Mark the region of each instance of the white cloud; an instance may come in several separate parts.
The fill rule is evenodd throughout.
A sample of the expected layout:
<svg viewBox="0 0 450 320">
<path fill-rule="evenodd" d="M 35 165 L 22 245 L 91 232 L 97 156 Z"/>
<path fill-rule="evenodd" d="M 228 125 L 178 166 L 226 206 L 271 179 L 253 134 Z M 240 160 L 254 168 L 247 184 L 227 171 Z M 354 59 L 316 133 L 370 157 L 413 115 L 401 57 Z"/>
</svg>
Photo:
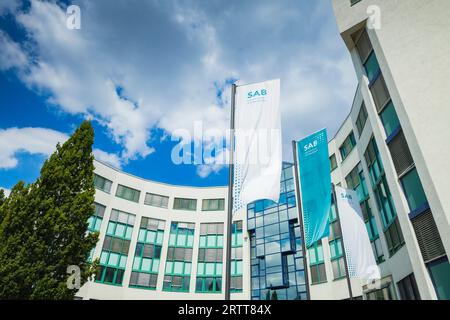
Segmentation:
<svg viewBox="0 0 450 320">
<path fill-rule="evenodd" d="M 63 143 L 70 137 L 64 133 L 50 129 L 44 128 L 35 128 L 29 127 L 27 128 L 16 128 L 0 129 L 0 169 L 4 169 L 6 170 L 15 168 L 18 165 L 17 152 L 25 152 L 31 154 L 41 154 L 49 157 L 56 149 L 57 142 Z M 101 161 L 108 163 L 117 168 L 121 169 L 121 160 L 118 155 L 95 148 L 93 150 L 94 157 Z"/>
<path fill-rule="evenodd" d="M 0 187 L 0 189 L 2 189 L 3 190 L 6 197 L 8 197 L 10 195 L 11 191 L 11 190 L 6 188 Z"/>
<path fill-rule="evenodd" d="M 0 169 L 10 169 L 15 167 L 19 164 L 16 155 L 17 152 L 26 152 L 30 154 L 42 154 L 47 156 L 54 152 L 56 148 L 56 144 L 65 142 L 69 137 L 65 134 L 54 130 L 43 128 L 33 128 L 30 127 L 26 128 L 11 128 L 3 130 L 0 129 Z"/>
<path fill-rule="evenodd" d="M 99 149 L 93 149 L 93 153 L 95 158 L 100 161 L 111 165 L 116 168 L 121 169 L 122 164 L 120 159 L 117 155 L 112 153 L 108 153 Z"/>
<path fill-rule="evenodd" d="M 0 30 L 0 45 L 1 49 L 0 60 L 0 70 L 7 70 L 13 68 L 22 68 L 28 63 L 28 59 L 18 44 L 12 41 L 7 34 Z"/>
<path fill-rule="evenodd" d="M 339 36 L 330 4 L 324 1 L 300 2 L 295 0 L 246 2 L 205 1 L 141 1 L 121 2 L 80 0 L 82 23 L 82 30 L 70 30 L 66 28 L 64 8 L 54 3 L 32 0 L 30 10 L 16 14 L 16 20 L 26 32 L 29 40 L 19 46 L 0 33 L 0 44 L 7 49 L 0 52 L 0 67 L 21 69 L 17 73 L 28 86 L 50 94 L 49 101 L 64 112 L 91 117 L 105 128 L 112 140 L 124 147 L 121 155 L 101 156 L 116 164 L 124 164 L 131 160 L 147 156 L 156 150 L 159 139 L 151 139 L 152 128 L 161 128 L 170 134 L 181 127 L 193 131 L 194 121 L 202 121 L 204 130 L 213 128 L 224 132 L 229 124 L 229 87 L 220 85 L 225 91 L 221 103 L 217 103 L 217 83 L 223 84 L 226 79 L 235 78 L 241 83 L 281 78 L 282 92 L 281 100 L 284 147 L 284 157 L 291 160 L 290 141 L 327 126 L 332 136 L 348 112 L 356 85 L 350 58 Z M 197 173 L 203 177 L 223 167 L 213 163 L 198 168 Z"/>
</svg>

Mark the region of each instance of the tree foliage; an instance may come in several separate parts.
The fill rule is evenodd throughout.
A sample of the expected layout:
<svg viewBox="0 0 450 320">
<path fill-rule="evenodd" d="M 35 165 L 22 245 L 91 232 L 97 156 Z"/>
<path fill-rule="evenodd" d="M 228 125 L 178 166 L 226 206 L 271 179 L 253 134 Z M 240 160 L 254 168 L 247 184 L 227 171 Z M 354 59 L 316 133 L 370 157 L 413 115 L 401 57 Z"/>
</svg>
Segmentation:
<svg viewBox="0 0 450 320">
<path fill-rule="evenodd" d="M 81 272 L 81 286 L 95 271 L 95 265 L 86 261 L 90 251 L 95 245 L 99 234 L 87 232 L 88 218 L 94 214 L 93 159 L 92 151 L 93 137 L 93 130 L 90 122 L 85 121 L 63 145 L 58 144 L 56 150 L 42 166 L 39 179 L 28 186 L 21 181 L 12 189 L 9 197 L 0 201 L 0 299 L 72 299 L 78 289 L 68 289 L 67 282 L 70 275 L 67 271 L 68 266 L 74 265 L 79 267 Z"/>
</svg>

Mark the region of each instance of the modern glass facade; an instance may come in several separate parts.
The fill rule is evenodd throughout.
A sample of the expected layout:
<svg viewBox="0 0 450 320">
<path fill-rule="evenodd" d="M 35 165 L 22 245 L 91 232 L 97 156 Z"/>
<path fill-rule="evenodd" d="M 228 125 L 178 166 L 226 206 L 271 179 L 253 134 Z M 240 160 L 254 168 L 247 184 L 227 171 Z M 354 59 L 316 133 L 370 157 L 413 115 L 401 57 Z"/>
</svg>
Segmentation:
<svg viewBox="0 0 450 320">
<path fill-rule="evenodd" d="M 268 200 L 257 201 L 248 205 L 247 209 L 248 223 L 248 230 L 250 239 L 251 279 L 251 299 L 256 300 L 283 300 L 306 299 L 306 290 L 304 276 L 303 253 L 301 243 L 301 235 L 298 220 L 293 173 L 293 165 L 284 163 L 281 180 L 280 198 L 278 204 Z"/>
</svg>

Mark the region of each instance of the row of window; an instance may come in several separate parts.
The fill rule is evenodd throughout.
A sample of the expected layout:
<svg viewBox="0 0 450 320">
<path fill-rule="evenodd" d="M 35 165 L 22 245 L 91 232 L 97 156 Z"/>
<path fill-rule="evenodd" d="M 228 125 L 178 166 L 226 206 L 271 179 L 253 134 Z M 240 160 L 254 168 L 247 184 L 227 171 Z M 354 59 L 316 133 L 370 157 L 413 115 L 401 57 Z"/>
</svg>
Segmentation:
<svg viewBox="0 0 450 320">
<path fill-rule="evenodd" d="M 119 184 L 116 191 L 116 196 L 123 199 L 138 203 L 140 198 L 141 191 Z M 152 193 L 146 193 L 145 195 L 144 204 L 157 207 L 168 208 L 169 197 Z M 180 210 L 197 211 L 197 199 L 181 198 L 174 198 L 173 210 Z M 202 211 L 224 211 L 225 203 L 224 197 L 219 199 L 202 199 Z M 94 178 L 94 187 L 107 193 L 111 193 L 112 181 L 109 180 L 95 173 Z"/>
<path fill-rule="evenodd" d="M 135 220 L 135 215 L 112 209 L 108 229 L 102 248 L 100 259 L 100 267 L 96 277 L 96 282 L 114 285 L 122 285 L 130 244 L 131 235 Z M 142 217 L 132 267 L 132 271 L 129 286 L 134 287 L 155 290 L 157 284 L 165 225 L 165 221 L 146 217 Z M 172 222 L 170 232 L 163 284 L 163 291 L 173 291 L 188 292 L 192 265 L 193 240 L 195 223 Z M 201 223 L 201 237 L 198 258 L 196 291 L 204 292 L 220 292 L 222 279 L 223 235 L 223 223 Z M 234 223 L 232 233 L 232 242 L 233 246 L 232 255 L 232 287 L 234 292 L 242 291 L 242 240 L 237 241 L 237 237 L 242 238 L 242 220 Z M 89 231 L 99 231 L 104 214 L 105 207 L 96 203 L 94 215 L 89 219 Z"/>
</svg>

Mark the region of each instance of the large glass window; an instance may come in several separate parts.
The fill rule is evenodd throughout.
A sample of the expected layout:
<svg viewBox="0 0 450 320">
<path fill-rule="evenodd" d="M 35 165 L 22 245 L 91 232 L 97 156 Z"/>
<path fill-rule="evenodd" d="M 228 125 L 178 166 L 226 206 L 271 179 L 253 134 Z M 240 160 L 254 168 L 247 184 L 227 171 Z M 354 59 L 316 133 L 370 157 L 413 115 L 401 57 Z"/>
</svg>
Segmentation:
<svg viewBox="0 0 450 320">
<path fill-rule="evenodd" d="M 435 288 L 438 299 L 443 300 L 450 300 L 450 265 L 446 256 L 442 258 L 434 261 L 427 265 Z"/>
<path fill-rule="evenodd" d="M 331 155 L 329 159 L 330 159 L 330 170 L 331 172 L 335 170 L 338 166 L 336 158 L 336 155 L 334 154 L 332 155 Z"/>
<path fill-rule="evenodd" d="M 342 160 L 343 161 L 344 161 L 356 145 L 356 141 L 353 132 L 351 132 L 344 141 L 340 148 L 339 148 Z"/>
<path fill-rule="evenodd" d="M 365 70 L 370 83 L 372 83 L 380 73 L 380 67 L 379 65 L 374 51 L 372 51 L 364 65 Z"/>
<path fill-rule="evenodd" d="M 225 199 L 221 198 L 223 199 L 203 199 L 202 202 L 202 211 L 224 211 L 224 205 Z"/>
<path fill-rule="evenodd" d="M 380 115 L 386 134 L 387 137 L 390 137 L 395 131 L 399 129 L 400 125 L 400 123 L 396 112 L 394 106 L 392 102 L 391 102 L 381 111 Z"/>
<path fill-rule="evenodd" d="M 338 279 L 344 277 L 346 274 L 344 262 L 344 258 L 342 242 L 342 236 L 341 231 L 339 227 L 339 223 L 336 212 L 336 207 L 334 203 L 332 203 L 329 216 L 330 227 L 329 246 L 334 279 Z"/>
<path fill-rule="evenodd" d="M 298 213 L 296 205 L 293 171 L 293 164 L 283 163 L 283 169 L 280 188 L 280 198 L 278 203 L 266 200 L 257 201 L 247 206 L 247 227 L 249 232 L 250 242 L 251 272 L 251 299 L 256 300 L 270 299 L 275 295 L 280 300 L 306 299 L 306 290 L 304 276 L 305 268 L 303 262 L 302 238 L 298 221 Z M 242 236 L 239 231 L 237 236 L 233 239 L 233 243 L 242 244 Z"/>
<path fill-rule="evenodd" d="M 403 186 L 404 192 L 411 211 L 412 212 L 424 207 L 428 202 L 420 180 L 416 168 L 413 169 L 400 179 Z"/>
<path fill-rule="evenodd" d="M 243 286 L 242 288 L 243 266 L 243 239 L 242 241 L 243 234 L 242 221 L 235 221 L 232 226 L 232 245 L 231 260 L 232 258 L 231 265 L 231 289 L 230 287 L 231 292 L 242 292 Z"/>
<path fill-rule="evenodd" d="M 111 188 L 112 184 L 112 181 L 105 178 L 97 174 L 94 174 L 94 184 L 95 188 L 96 188 L 103 191 L 107 193 L 110 193 Z"/>
<path fill-rule="evenodd" d="M 135 253 L 129 287 L 136 287 L 148 289 L 156 289 L 157 280 L 159 271 L 165 224 L 165 221 L 151 218 L 142 217 L 139 232 Z"/>
<path fill-rule="evenodd" d="M 92 232 L 99 232 L 103 220 L 104 214 L 106 207 L 100 204 L 95 202 L 94 204 L 95 208 L 95 212 L 93 216 L 91 216 L 88 220 L 88 230 Z"/>
<path fill-rule="evenodd" d="M 140 192 L 139 190 L 136 190 L 119 184 L 116 191 L 116 196 L 120 198 L 135 202 L 139 202 Z"/>
<path fill-rule="evenodd" d="M 195 199 L 179 198 L 175 198 L 174 201 L 174 207 L 172 207 L 176 210 L 184 210 L 195 211 L 197 206 L 197 200 Z"/>
<path fill-rule="evenodd" d="M 372 180 L 373 189 L 379 213 L 380 212 L 384 227 L 384 232 L 388 246 L 389 252 L 391 256 L 403 246 L 404 242 L 403 236 L 400 227 L 392 198 L 385 176 L 384 171 L 376 144 L 374 138 L 372 138 L 365 152 L 365 157 Z"/>
<path fill-rule="evenodd" d="M 169 238 L 169 247 L 168 247 L 163 285 L 163 291 L 189 292 L 192 263 L 192 251 L 194 239 L 195 223 L 172 222 Z"/>
<path fill-rule="evenodd" d="M 223 250 L 223 235 L 224 227 L 223 223 L 202 223 L 200 229 L 200 236 L 199 251 L 197 269 L 196 292 L 215 293 L 220 293 L 222 289 Z"/>
<path fill-rule="evenodd" d="M 322 241 L 318 241 L 312 246 L 308 249 L 309 256 L 309 260 L 311 275 L 311 284 L 316 284 L 320 283 L 327 282 L 324 260 L 323 251 Z"/>
<path fill-rule="evenodd" d="M 95 281 L 107 284 L 118 285 L 122 285 L 123 277 L 125 270 L 132 232 L 135 221 L 135 215 L 113 209 L 111 212 L 110 219 L 108 223 L 107 234 L 104 241 L 100 258 L 100 267 Z"/>
<path fill-rule="evenodd" d="M 358 131 L 359 136 L 361 136 L 363 130 L 368 117 L 367 111 L 364 103 L 363 103 L 360 109 L 356 122 L 356 124 Z"/>
<path fill-rule="evenodd" d="M 411 274 L 399 281 L 397 284 L 400 294 L 400 298 L 403 300 L 420 300 L 420 296 L 418 290 L 414 274 Z"/>
<path fill-rule="evenodd" d="M 168 204 L 169 198 L 170 197 L 161 195 L 150 193 L 146 193 L 145 197 L 144 204 L 157 207 L 166 208 L 168 207 Z"/>
</svg>

